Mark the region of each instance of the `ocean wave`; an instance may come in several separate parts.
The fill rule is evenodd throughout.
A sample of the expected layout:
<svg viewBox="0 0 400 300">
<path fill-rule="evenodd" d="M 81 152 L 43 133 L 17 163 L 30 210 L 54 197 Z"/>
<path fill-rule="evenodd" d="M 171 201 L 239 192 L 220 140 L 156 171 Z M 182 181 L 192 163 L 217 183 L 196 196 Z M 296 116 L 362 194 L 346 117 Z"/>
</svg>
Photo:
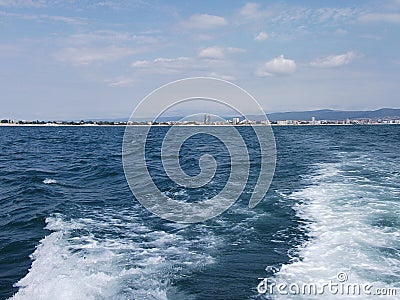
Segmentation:
<svg viewBox="0 0 400 300">
<path fill-rule="evenodd" d="M 297 202 L 294 208 L 301 219 L 305 220 L 304 229 L 308 234 L 308 239 L 297 248 L 291 263 L 283 265 L 275 275 L 274 282 L 297 283 L 313 283 L 335 281 L 338 273 L 345 272 L 348 276 L 349 282 L 363 284 L 368 283 L 375 287 L 384 287 L 388 288 L 399 287 L 400 277 L 400 248 L 398 227 L 399 221 L 396 215 L 400 208 L 399 202 L 395 200 L 399 190 L 388 189 L 379 181 L 383 178 L 378 176 L 372 181 L 367 180 L 360 175 L 369 166 L 365 164 L 365 159 L 361 161 L 348 160 L 344 159 L 341 163 L 320 164 L 313 175 L 308 176 L 309 186 L 293 193 L 287 197 Z M 318 295 L 318 298 L 341 299 L 342 295 Z M 342 170 L 352 166 L 350 173 Z M 315 299 L 307 295 L 304 299 Z M 375 166 L 379 162 L 375 161 L 371 165 Z M 352 172 L 358 168 L 360 172 Z M 275 295 L 276 299 L 283 295 Z M 385 223 L 383 226 L 377 220 Z M 393 222 L 383 222 L 391 219 Z"/>
<path fill-rule="evenodd" d="M 203 236 L 196 240 L 185 240 L 181 235 L 160 230 L 153 230 L 137 221 L 135 217 L 130 217 L 129 212 L 125 212 L 118 216 L 113 215 L 97 216 L 93 218 L 83 218 L 67 220 L 60 214 L 46 218 L 47 228 L 53 232 L 44 238 L 31 256 L 32 264 L 27 275 L 14 285 L 20 289 L 11 299 L 131 299 L 171 299 L 171 294 L 173 299 L 189 299 L 190 297 L 181 293 L 174 289 L 172 282 L 179 277 L 183 276 L 192 270 L 199 269 L 208 264 L 212 264 L 214 260 L 201 245 L 211 245 L 215 243 L 212 236 Z M 106 232 L 112 228 L 113 233 Z M 100 232 L 104 236 L 97 236 Z"/>
</svg>

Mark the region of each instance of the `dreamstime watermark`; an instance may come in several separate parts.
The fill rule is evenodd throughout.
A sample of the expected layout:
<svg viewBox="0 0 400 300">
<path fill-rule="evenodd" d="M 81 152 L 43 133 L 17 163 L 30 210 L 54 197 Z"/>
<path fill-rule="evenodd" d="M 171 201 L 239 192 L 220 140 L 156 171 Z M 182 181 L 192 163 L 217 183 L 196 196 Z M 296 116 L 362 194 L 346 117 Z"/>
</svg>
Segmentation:
<svg viewBox="0 0 400 300">
<path fill-rule="evenodd" d="M 276 148 L 273 132 L 264 111 L 256 100 L 247 92 L 233 83 L 213 78 L 201 77 L 199 78 L 189 78 L 169 83 L 157 89 L 144 98 L 133 111 L 125 131 L 122 149 L 122 157 L 125 176 L 132 192 L 137 200 L 149 211 L 167 220 L 184 223 L 195 223 L 210 219 L 226 211 L 240 196 L 245 191 L 251 195 L 248 204 L 249 208 L 255 207 L 265 196 L 269 188 L 274 173 L 276 160 Z M 190 174 L 182 168 L 182 148 L 189 139 L 201 136 L 207 136 L 221 144 L 229 159 L 229 175 L 219 191 L 211 197 L 188 202 L 178 200 L 166 192 L 159 179 L 163 176 L 173 185 L 191 192 L 205 187 L 219 178 L 218 160 L 219 156 L 211 151 L 198 157 L 199 174 Z M 243 120 L 257 119 L 258 124 L 248 123 L 248 129 L 245 134 L 235 126 L 183 126 L 185 120 L 204 117 L 206 123 L 212 118 L 226 121 L 224 116 L 220 116 L 209 109 L 217 105 L 228 109 Z M 176 109 L 181 105 L 197 109 L 200 113 L 184 115 L 179 123 L 162 129 L 153 124 L 169 110 Z M 163 132 L 160 151 L 156 150 L 155 142 Z M 160 160 L 158 172 L 151 172 L 152 164 Z M 255 181 L 248 192 L 250 171 Z M 149 120 L 148 126 L 143 125 L 133 126 L 145 120 Z"/>
<path fill-rule="evenodd" d="M 400 295 L 400 290 L 394 288 L 374 287 L 372 284 L 366 283 L 361 284 L 357 283 L 348 282 L 348 274 L 345 272 L 339 272 L 335 281 L 331 280 L 324 282 L 313 283 L 313 282 L 306 283 L 298 282 L 291 283 L 283 282 L 278 283 L 268 278 L 257 278 L 260 280 L 257 289 L 258 293 L 272 296 L 273 295 L 286 295 L 309 296 L 327 295 L 350 296 L 393 296 Z"/>
</svg>

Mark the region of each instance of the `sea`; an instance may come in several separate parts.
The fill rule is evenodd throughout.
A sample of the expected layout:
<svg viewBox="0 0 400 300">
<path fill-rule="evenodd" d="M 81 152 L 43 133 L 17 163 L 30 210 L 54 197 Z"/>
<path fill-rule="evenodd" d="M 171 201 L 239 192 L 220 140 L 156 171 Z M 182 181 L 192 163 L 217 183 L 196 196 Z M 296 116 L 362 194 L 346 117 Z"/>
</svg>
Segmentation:
<svg viewBox="0 0 400 300">
<path fill-rule="evenodd" d="M 73 127 L 19 126 L 1 126 L 0 134 L 0 299 L 303 299 L 400 299 L 400 125 L 353 126 L 273 126 L 277 157 L 274 176 L 267 194 L 255 208 L 248 208 L 249 191 L 244 191 L 230 208 L 218 216 L 200 223 L 184 224 L 165 220 L 149 212 L 133 195 L 125 177 L 122 161 L 123 126 L 77 126 Z M 184 151 L 183 167 L 190 176 L 199 170 L 197 147 L 210 148 L 215 160 L 224 159 L 218 168 L 219 175 L 216 183 L 197 194 L 171 186 L 165 173 L 154 167 L 152 173 L 165 194 L 180 201 L 197 196 L 213 195 L 223 188 L 231 169 L 222 145 L 220 150 L 205 136 L 198 136 L 193 145 Z M 321 286 L 328 282 L 368 285 L 369 295 L 345 295 L 325 290 L 324 294 L 291 294 L 297 286 L 306 283 Z M 155 150 L 168 127 L 161 127 L 153 133 Z M 275 283 L 275 290 L 263 289 L 263 283 Z M 241 127 L 241 136 L 248 136 L 246 127 Z M 157 155 L 146 157 L 150 166 Z M 138 185 L 142 185 L 141 174 L 137 174 Z M 259 156 L 253 156 L 253 166 Z M 276 288 L 281 283 L 281 291 Z"/>
</svg>

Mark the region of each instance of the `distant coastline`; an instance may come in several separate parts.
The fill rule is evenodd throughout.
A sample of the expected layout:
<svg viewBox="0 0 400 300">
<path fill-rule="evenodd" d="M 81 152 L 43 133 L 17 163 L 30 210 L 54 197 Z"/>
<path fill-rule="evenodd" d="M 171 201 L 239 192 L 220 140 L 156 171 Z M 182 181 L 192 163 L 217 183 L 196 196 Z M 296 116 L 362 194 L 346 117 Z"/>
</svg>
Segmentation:
<svg viewBox="0 0 400 300">
<path fill-rule="evenodd" d="M 213 121 L 210 115 L 204 114 L 204 120 L 197 119 L 181 121 L 184 117 L 163 117 L 153 121 L 145 120 L 134 122 L 123 119 L 100 120 L 98 119 L 74 121 L 49 120 L 28 120 L 0 119 L 0 126 L 128 126 L 147 126 L 151 125 L 164 126 L 171 126 L 175 125 L 184 126 L 206 126 L 210 125 L 215 126 L 244 126 L 248 125 L 257 126 L 269 125 L 276 126 L 298 126 L 343 125 L 371 125 L 394 124 L 400 124 L 400 109 L 386 108 L 370 111 L 347 111 L 331 110 L 327 109 L 323 110 L 284 112 L 266 114 L 268 115 L 268 121 L 263 116 L 247 116 L 247 118 L 242 116 L 226 117 L 224 121 Z"/>
<path fill-rule="evenodd" d="M 217 127 L 232 126 L 266 126 L 269 124 L 256 124 L 258 123 L 250 124 L 234 124 L 236 125 L 228 124 L 178 124 L 180 123 L 172 124 L 166 124 L 162 123 L 152 124 L 121 124 L 123 123 L 115 124 L 57 124 L 49 123 L 39 124 L 41 123 L 35 124 L 26 123 L 24 124 L 12 123 L 8 124 L 0 123 L 0 127 L 111 127 L 134 126 L 140 127 L 153 126 L 180 126 L 184 127 L 201 126 L 213 126 Z M 315 124 L 305 123 L 292 123 L 288 124 L 280 123 L 278 124 L 274 123 L 270 123 L 269 126 L 279 127 L 302 126 L 306 127 L 311 126 L 352 126 L 357 125 L 361 126 L 388 125 L 400 125 L 400 120 L 396 120 L 398 121 L 386 122 L 358 123 L 319 123 Z"/>
</svg>

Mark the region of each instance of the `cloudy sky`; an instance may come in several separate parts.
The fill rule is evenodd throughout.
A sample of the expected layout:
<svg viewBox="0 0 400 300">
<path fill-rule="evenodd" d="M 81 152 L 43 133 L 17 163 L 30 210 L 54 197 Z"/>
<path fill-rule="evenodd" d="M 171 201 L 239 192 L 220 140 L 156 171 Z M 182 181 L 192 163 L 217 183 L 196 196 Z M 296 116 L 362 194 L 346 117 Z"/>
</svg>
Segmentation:
<svg viewBox="0 0 400 300">
<path fill-rule="evenodd" d="M 0 88 L 0 117 L 24 119 L 63 119 L 128 117 L 137 103 L 154 89 L 173 80 L 195 76 L 210 76 L 232 81 L 254 95 L 267 112 L 319 109 L 323 108 L 364 110 L 385 107 L 400 108 L 400 0 L 374 1 L 345 0 L 325 1 L 263 1 L 257 2 L 235 1 L 148 1 L 0 0 Z"/>
</svg>

